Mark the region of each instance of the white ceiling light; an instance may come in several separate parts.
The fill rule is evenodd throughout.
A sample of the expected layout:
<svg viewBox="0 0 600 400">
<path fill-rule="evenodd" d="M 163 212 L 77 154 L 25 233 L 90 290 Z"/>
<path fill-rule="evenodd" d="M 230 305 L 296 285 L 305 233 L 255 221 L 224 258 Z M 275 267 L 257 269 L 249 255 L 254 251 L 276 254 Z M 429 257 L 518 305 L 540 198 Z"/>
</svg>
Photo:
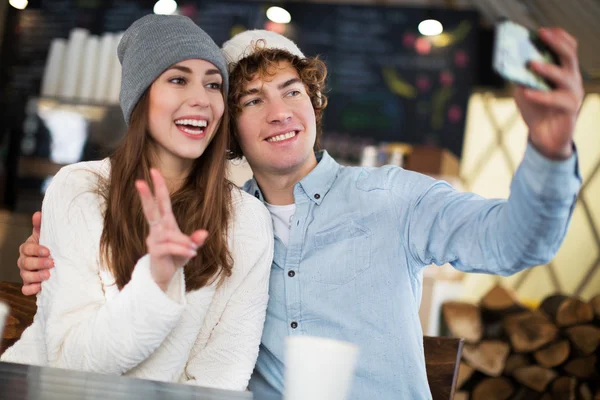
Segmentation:
<svg viewBox="0 0 600 400">
<path fill-rule="evenodd" d="M 425 36 L 435 36 L 440 34 L 443 32 L 443 28 L 442 24 L 438 21 L 433 19 L 428 19 L 423 21 L 418 25 L 418 29 L 421 34 Z"/>
<path fill-rule="evenodd" d="M 272 6 L 267 10 L 266 14 L 268 19 L 276 23 L 280 23 L 285 24 L 289 23 L 291 21 L 291 17 L 290 13 L 286 10 L 280 7 Z"/>
<path fill-rule="evenodd" d="M 26 8 L 28 4 L 28 0 L 9 0 L 9 4 L 13 7 L 17 9 L 22 10 Z"/>
<path fill-rule="evenodd" d="M 160 0 L 154 5 L 153 12 L 156 14 L 166 15 L 170 15 L 175 13 L 177 9 L 177 2 L 174 0 Z"/>
</svg>

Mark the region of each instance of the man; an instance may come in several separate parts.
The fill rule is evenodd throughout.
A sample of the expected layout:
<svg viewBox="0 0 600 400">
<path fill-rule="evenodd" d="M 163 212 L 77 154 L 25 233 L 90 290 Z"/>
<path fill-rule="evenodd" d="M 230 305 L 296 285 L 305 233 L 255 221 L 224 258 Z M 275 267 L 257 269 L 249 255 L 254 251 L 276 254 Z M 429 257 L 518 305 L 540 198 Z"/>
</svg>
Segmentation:
<svg viewBox="0 0 600 400">
<path fill-rule="evenodd" d="M 243 188 L 265 202 L 273 217 L 275 236 L 275 255 L 271 272 L 269 305 L 258 361 L 249 386 L 259 400 L 283 392 L 283 337 L 291 335 L 312 335 L 354 342 L 360 347 L 359 361 L 351 393 L 351 399 L 431 399 L 426 376 L 419 313 L 423 268 L 433 262 L 440 265 L 448 262 L 461 271 L 510 275 L 528 267 L 546 263 L 553 257 L 564 238 L 581 183 L 573 141 L 573 132 L 583 94 L 574 39 L 561 29 L 540 29 L 541 38 L 561 56 L 561 67 L 533 62 L 533 69 L 556 84 L 556 90 L 544 93 L 517 87 L 514 97 L 530 132 L 527 150 L 512 183 L 509 200 L 485 200 L 471 193 L 457 193 L 449 185 L 419 174 L 394 167 L 372 168 L 349 168 L 340 166 L 325 152 L 312 152 L 320 134 L 320 122 L 327 100 L 322 93 L 326 70 L 321 61 L 305 57 L 289 39 L 264 31 L 243 32 L 224 44 L 223 50 L 230 65 L 230 107 L 234 121 L 234 156 L 245 155 L 255 175 Z M 40 290 L 39 281 L 47 278 L 46 260 L 47 250 L 37 245 L 40 220 L 34 215 L 34 233 L 21 248 L 19 264 L 25 284 L 22 292 L 32 294 Z"/>
</svg>

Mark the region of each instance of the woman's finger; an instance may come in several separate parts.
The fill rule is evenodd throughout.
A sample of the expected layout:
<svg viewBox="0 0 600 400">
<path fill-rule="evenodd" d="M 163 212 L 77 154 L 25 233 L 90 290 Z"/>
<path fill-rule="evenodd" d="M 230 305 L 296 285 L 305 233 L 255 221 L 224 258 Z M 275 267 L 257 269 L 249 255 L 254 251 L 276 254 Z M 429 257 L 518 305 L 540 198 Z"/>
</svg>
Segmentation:
<svg viewBox="0 0 600 400">
<path fill-rule="evenodd" d="M 190 237 L 194 244 L 195 243 L 196 247 L 200 247 L 204 245 L 205 242 L 208 237 L 208 231 L 207 231 L 203 229 L 201 230 L 194 231 Z"/>
<path fill-rule="evenodd" d="M 141 202 L 144 215 L 148 223 L 151 227 L 156 224 L 160 222 L 160 213 L 157 205 L 153 197 L 149 187 L 147 183 L 142 180 L 138 180 L 135 184 L 137 190 L 140 197 Z"/>
<path fill-rule="evenodd" d="M 158 170 L 152 168 L 150 171 L 154 186 L 154 192 L 156 196 L 156 201 L 158 205 L 159 211 L 162 217 L 166 219 L 170 222 L 175 222 L 174 216 L 173 216 L 170 197 L 169 192 L 164 179 Z"/>
<path fill-rule="evenodd" d="M 197 252 L 187 246 L 174 243 L 160 243 L 152 246 L 149 250 L 150 256 L 161 257 L 169 256 L 176 257 L 191 258 L 197 255 Z"/>
<path fill-rule="evenodd" d="M 196 243 L 189 236 L 184 234 L 179 231 L 177 231 L 170 229 L 172 230 L 165 231 L 160 238 L 156 243 L 168 243 L 166 242 L 176 243 L 185 246 L 187 246 L 192 249 L 196 249 L 197 247 Z"/>
</svg>

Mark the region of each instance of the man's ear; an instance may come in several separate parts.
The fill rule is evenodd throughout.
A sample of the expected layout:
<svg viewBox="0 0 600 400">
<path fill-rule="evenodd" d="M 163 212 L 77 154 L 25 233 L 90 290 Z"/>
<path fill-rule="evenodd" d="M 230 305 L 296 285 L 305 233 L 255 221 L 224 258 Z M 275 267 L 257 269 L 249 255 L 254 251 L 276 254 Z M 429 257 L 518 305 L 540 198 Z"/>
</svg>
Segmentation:
<svg viewBox="0 0 600 400">
<path fill-rule="evenodd" d="M 321 107 L 322 105 L 322 95 L 320 90 L 319 89 L 316 93 L 316 106 Z"/>
</svg>

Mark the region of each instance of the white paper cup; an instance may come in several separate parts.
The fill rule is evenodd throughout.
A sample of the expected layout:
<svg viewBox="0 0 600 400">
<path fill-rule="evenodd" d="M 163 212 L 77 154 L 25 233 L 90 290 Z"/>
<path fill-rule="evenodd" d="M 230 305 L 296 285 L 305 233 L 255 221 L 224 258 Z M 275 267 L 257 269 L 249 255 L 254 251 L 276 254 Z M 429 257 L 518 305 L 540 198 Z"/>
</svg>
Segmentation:
<svg viewBox="0 0 600 400">
<path fill-rule="evenodd" d="M 62 75 L 67 49 L 67 41 L 64 39 L 53 39 L 50 46 L 49 53 L 47 58 L 42 81 L 41 91 L 41 95 L 45 97 L 57 97 L 62 84 Z"/>
<path fill-rule="evenodd" d="M 359 349 L 355 344 L 323 338 L 305 336 L 286 337 L 285 348 L 285 381 L 284 400 L 344 400 L 348 397 L 354 376 Z"/>
<path fill-rule="evenodd" d="M 9 306 L 2 302 L 0 302 L 0 338 L 2 338 L 3 331 L 5 326 L 7 317 L 9 313 Z"/>
</svg>

